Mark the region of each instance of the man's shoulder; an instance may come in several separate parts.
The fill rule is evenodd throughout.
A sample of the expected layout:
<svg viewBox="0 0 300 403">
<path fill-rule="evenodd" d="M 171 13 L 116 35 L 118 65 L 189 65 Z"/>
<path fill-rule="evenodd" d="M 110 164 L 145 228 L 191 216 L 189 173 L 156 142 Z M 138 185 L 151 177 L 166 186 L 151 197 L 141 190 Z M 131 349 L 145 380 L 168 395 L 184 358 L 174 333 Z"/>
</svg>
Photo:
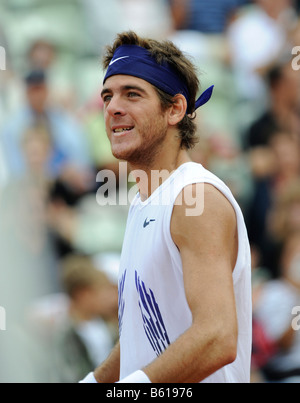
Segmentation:
<svg viewBox="0 0 300 403">
<path fill-rule="evenodd" d="M 186 186 L 178 197 L 174 206 L 171 223 L 171 232 L 174 234 L 184 232 L 186 235 L 190 233 L 195 234 L 204 231 L 208 234 L 222 227 L 227 230 L 235 228 L 237 221 L 236 214 L 233 206 L 226 196 L 212 184 L 208 183 L 201 183 L 199 184 L 193 184 Z"/>
<path fill-rule="evenodd" d="M 232 204 L 221 190 L 218 189 L 213 183 L 205 182 L 200 182 L 187 185 L 182 189 L 181 193 L 177 199 L 181 202 L 179 203 L 175 202 L 175 206 L 180 206 L 186 208 L 192 206 L 193 202 L 199 201 L 199 198 L 202 198 L 203 206 L 203 215 L 205 211 L 210 212 L 214 212 L 214 211 L 225 214 L 234 211 Z"/>
</svg>

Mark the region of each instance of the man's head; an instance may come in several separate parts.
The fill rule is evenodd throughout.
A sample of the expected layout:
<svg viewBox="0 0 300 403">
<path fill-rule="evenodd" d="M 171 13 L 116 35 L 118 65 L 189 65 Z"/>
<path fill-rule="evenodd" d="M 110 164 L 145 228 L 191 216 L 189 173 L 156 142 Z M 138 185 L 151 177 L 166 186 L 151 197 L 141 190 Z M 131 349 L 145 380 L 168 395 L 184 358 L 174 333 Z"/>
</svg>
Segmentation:
<svg viewBox="0 0 300 403">
<path fill-rule="evenodd" d="M 300 98 L 299 95 L 300 77 L 297 71 L 293 70 L 292 65 L 290 59 L 279 62 L 271 67 L 267 74 L 267 81 L 269 85 L 273 102 L 278 103 L 287 107 L 292 108 L 299 107 L 299 102 Z"/>
<path fill-rule="evenodd" d="M 117 292 L 117 288 L 109 279 L 104 272 L 95 267 L 93 263 L 89 257 L 77 255 L 69 255 L 62 262 L 62 283 L 65 291 L 70 299 L 71 305 L 71 313 L 78 317 L 90 319 L 97 317 L 112 318 L 117 312 L 118 300 Z"/>
<path fill-rule="evenodd" d="M 125 85 L 126 77 L 130 82 L 129 77 L 136 86 L 149 85 L 148 91 L 153 90 L 158 101 L 160 110 L 159 117 L 179 102 L 184 110 L 178 122 L 174 121 L 180 138 L 180 148 L 185 149 L 192 148 L 196 142 L 196 127 L 194 122 L 195 110 L 200 104 L 205 102 L 202 98 L 196 107 L 196 97 L 199 87 L 199 82 L 195 67 L 174 44 L 168 41 L 160 42 L 150 39 L 139 38 L 134 32 L 119 34 L 113 45 L 107 48 L 107 51 L 104 57 L 104 67 L 107 71 L 104 81 L 104 89 L 102 96 L 104 101 L 112 98 L 107 90 L 116 83 L 115 76 L 123 80 Z M 151 126 L 158 122 L 152 119 Z M 129 130 L 131 126 L 129 124 L 127 128 Z"/>
</svg>

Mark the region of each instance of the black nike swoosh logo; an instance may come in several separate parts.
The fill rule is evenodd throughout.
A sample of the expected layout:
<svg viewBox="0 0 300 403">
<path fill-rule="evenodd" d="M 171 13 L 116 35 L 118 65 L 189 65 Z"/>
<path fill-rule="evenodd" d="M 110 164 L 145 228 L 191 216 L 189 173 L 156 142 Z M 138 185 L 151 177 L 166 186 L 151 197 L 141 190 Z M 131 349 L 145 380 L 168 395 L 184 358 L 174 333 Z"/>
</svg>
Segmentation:
<svg viewBox="0 0 300 403">
<path fill-rule="evenodd" d="M 143 227 L 145 228 L 152 222 L 157 221 L 155 219 L 151 219 L 148 221 L 147 222 L 147 217 L 144 222 Z"/>
</svg>

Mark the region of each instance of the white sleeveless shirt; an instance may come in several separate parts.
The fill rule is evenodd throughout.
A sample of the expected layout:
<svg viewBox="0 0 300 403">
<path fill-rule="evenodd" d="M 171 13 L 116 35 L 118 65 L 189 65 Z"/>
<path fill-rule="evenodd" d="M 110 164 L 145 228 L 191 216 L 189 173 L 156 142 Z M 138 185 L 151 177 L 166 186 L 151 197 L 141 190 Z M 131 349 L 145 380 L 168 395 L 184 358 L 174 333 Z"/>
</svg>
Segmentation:
<svg viewBox="0 0 300 403">
<path fill-rule="evenodd" d="M 247 233 L 242 213 L 229 188 L 218 178 L 199 164 L 189 162 L 182 165 L 158 187 L 146 201 L 142 202 L 138 193 L 132 203 L 129 212 L 121 259 L 119 277 L 119 328 L 121 353 L 120 364 L 120 379 L 149 364 L 192 325 L 192 315 L 187 302 L 184 288 L 182 266 L 180 254 L 171 237 L 170 225 L 174 202 L 185 186 L 196 183 L 210 183 L 224 194 L 234 207 L 237 219 L 239 247 L 237 261 L 233 273 L 233 277 L 238 323 L 238 343 L 236 360 L 208 377 L 202 382 L 250 382 L 250 368 L 252 333 L 251 272 L 250 251 Z"/>
</svg>

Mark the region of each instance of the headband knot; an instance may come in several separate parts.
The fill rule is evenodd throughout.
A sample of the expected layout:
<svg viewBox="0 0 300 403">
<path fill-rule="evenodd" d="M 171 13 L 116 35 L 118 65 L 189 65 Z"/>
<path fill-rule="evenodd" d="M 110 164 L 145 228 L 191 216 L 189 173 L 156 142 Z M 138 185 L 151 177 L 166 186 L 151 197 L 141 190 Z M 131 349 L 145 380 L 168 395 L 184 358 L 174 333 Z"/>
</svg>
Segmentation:
<svg viewBox="0 0 300 403">
<path fill-rule="evenodd" d="M 142 47 L 135 45 L 123 45 L 117 48 L 107 70 L 103 83 L 110 77 L 114 75 L 128 75 L 143 79 L 163 91 L 172 96 L 179 94 L 184 95 L 188 103 L 190 101 L 190 95 L 185 80 L 176 73 L 169 63 L 166 62 L 162 64 L 157 63 L 148 50 Z M 212 95 L 214 86 L 210 86 L 196 101 L 195 106 L 195 110 L 209 101 Z"/>
</svg>

